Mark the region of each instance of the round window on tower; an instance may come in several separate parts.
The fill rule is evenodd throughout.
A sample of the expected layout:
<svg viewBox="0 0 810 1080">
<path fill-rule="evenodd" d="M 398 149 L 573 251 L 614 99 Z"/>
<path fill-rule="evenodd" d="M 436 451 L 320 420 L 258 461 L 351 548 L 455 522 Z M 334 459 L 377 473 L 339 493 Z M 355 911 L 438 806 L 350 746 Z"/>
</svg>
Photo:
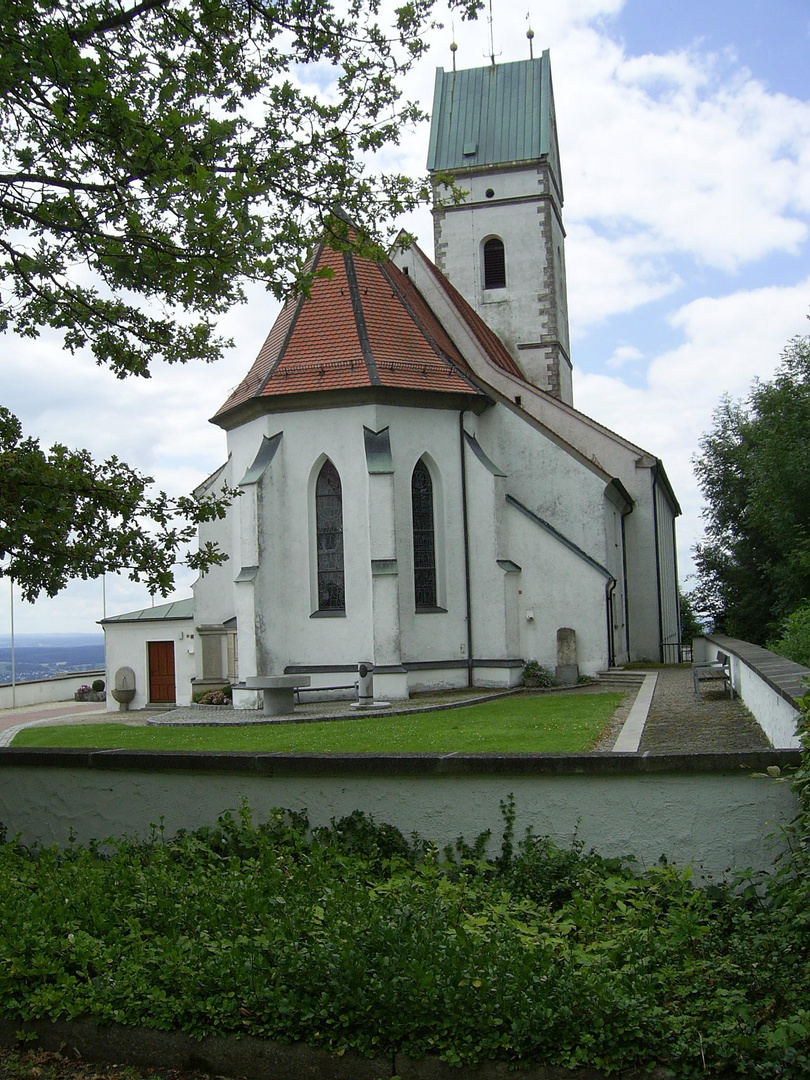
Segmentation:
<svg viewBox="0 0 810 1080">
<path fill-rule="evenodd" d="M 493 189 L 491 188 L 487 188 L 485 194 L 486 198 L 489 199 L 493 198 L 495 193 Z"/>
</svg>

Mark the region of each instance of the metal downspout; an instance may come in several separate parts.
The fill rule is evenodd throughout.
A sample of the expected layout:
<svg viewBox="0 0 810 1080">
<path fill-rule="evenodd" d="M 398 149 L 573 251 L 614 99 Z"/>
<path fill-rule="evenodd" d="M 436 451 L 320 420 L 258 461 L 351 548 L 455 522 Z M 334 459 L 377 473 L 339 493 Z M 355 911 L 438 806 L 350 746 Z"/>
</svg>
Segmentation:
<svg viewBox="0 0 810 1080">
<path fill-rule="evenodd" d="M 464 415 L 464 409 L 459 413 L 459 436 L 461 475 L 462 499 L 463 533 L 466 601 L 467 637 L 467 671 L 468 687 L 473 687 L 473 645 L 470 567 L 466 470 L 464 427 L 463 419 Z"/>
<path fill-rule="evenodd" d="M 606 605 L 607 631 L 608 663 L 608 669 L 614 667 L 615 655 L 615 651 L 613 639 L 613 595 L 617 582 L 615 578 L 610 578 L 607 582 L 605 587 Z"/>
<path fill-rule="evenodd" d="M 664 663 L 663 646 L 663 622 L 661 588 L 661 574 L 659 544 L 659 526 L 657 504 L 657 489 L 656 476 L 653 469 L 652 474 L 652 488 L 654 531 L 654 539 L 656 574 L 656 583 L 658 614 L 659 636 L 659 662 Z"/>
<path fill-rule="evenodd" d="M 622 562 L 624 606 L 625 634 L 625 646 L 628 659 L 630 659 L 630 622 L 629 587 L 627 567 L 626 532 L 625 523 L 627 514 L 622 513 L 621 518 Z"/>
<path fill-rule="evenodd" d="M 681 618 L 680 589 L 678 573 L 677 547 L 676 526 L 676 520 L 674 516 L 672 518 L 672 538 L 674 565 L 676 585 L 676 613 L 677 635 L 677 653 L 678 663 L 682 662 L 683 636 Z"/>
</svg>

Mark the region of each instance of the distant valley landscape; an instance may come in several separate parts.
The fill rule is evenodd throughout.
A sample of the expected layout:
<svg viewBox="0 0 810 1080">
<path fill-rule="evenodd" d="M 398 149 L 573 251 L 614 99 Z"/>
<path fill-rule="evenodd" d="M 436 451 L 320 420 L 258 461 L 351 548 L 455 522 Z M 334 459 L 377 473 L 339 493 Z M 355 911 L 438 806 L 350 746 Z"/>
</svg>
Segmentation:
<svg viewBox="0 0 810 1080">
<path fill-rule="evenodd" d="M 71 672 L 94 671 L 104 669 L 104 634 L 15 634 L 15 674 L 17 682 L 47 678 Z M 0 685 L 12 682 L 11 661 L 11 640 L 9 635 L 0 635 Z"/>
</svg>

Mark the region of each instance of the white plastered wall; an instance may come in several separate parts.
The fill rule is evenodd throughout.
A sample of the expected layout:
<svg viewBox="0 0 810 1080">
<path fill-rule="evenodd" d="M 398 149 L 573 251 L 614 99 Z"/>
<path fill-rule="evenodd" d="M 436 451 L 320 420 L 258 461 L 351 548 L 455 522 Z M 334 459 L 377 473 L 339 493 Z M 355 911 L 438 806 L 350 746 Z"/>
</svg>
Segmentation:
<svg viewBox="0 0 810 1080">
<path fill-rule="evenodd" d="M 476 174 L 460 174 L 456 184 L 468 193 L 460 203 L 434 211 L 437 264 L 501 340 L 532 382 L 547 391 L 547 344 L 559 341 L 567 358 L 571 354 L 568 339 L 567 294 L 565 279 L 564 234 L 560 216 L 559 199 L 545 163 L 525 168 L 495 168 Z M 483 244 L 495 236 L 504 242 L 506 270 L 506 288 L 486 290 L 483 271 Z M 559 375 L 562 400 L 572 403 L 571 363 L 561 357 Z"/>
<path fill-rule="evenodd" d="M 459 410 L 382 405 L 358 406 L 280 413 L 258 418 L 229 433 L 231 475 L 239 480 L 253 461 L 264 437 L 284 432 L 278 450 L 261 480 L 239 498 L 230 516 L 234 535 L 230 582 L 242 566 L 260 565 L 254 581 L 227 585 L 230 600 L 206 598 L 205 611 L 238 615 L 240 679 L 255 674 L 281 675 L 287 667 L 326 669 L 312 674 L 313 687 L 348 684 L 359 661 L 390 668 L 394 697 L 406 686 L 396 666 L 427 665 L 408 670 L 408 689 L 463 685 L 467 678 L 467 621 Z M 510 686 L 520 673 L 496 662 L 532 657 L 555 666 L 557 629 L 569 625 L 577 630 L 582 670 L 596 670 L 607 662 L 605 577 L 505 502 L 508 492 L 616 576 L 621 588 L 620 552 L 609 541 L 617 529 L 615 508 L 605 499 L 605 477 L 549 438 L 521 412 L 500 403 L 481 414 L 464 413 L 464 427 L 491 461 L 490 468 L 465 444 L 474 658 L 491 665 L 475 667 L 475 682 Z M 346 603 L 345 616 L 317 615 L 314 483 L 324 460 L 334 463 L 342 485 Z M 413 576 L 411 476 L 418 460 L 426 462 L 433 481 L 439 611 L 415 612 Z M 369 473 L 363 427 L 375 432 L 388 428 L 394 472 Z M 197 598 L 223 586 L 221 577 L 197 584 Z M 518 564 L 522 573 L 506 572 L 498 560 Z M 388 563 L 383 573 L 371 571 L 380 562 Z"/>
<path fill-rule="evenodd" d="M 487 355 L 436 281 L 424 255 L 414 247 L 393 253 L 396 265 L 406 269 L 473 369 L 485 383 L 511 401 L 520 398 L 522 411 L 570 446 L 574 456 L 591 463 L 607 482 L 614 477 L 620 480 L 634 501 L 633 511 L 625 520 L 627 576 L 627 615 L 630 627 L 630 651 L 632 659 L 658 659 L 660 652 L 660 629 L 655 527 L 653 503 L 653 471 L 657 465 L 657 459 L 568 405 L 537 389 L 496 365 Z M 675 566 L 662 567 L 662 573 L 674 582 Z"/>
<path fill-rule="evenodd" d="M 193 618 L 181 619 L 109 623 L 105 625 L 105 644 L 107 699 L 106 707 L 108 712 L 119 711 L 119 705 L 111 695 L 115 685 L 115 672 L 122 667 L 131 667 L 135 674 L 136 693 L 128 708 L 134 710 L 141 709 L 149 704 L 148 642 L 153 641 L 171 641 L 174 646 L 176 705 L 187 705 L 191 703 L 193 680 L 196 674 L 197 637 Z"/>
</svg>

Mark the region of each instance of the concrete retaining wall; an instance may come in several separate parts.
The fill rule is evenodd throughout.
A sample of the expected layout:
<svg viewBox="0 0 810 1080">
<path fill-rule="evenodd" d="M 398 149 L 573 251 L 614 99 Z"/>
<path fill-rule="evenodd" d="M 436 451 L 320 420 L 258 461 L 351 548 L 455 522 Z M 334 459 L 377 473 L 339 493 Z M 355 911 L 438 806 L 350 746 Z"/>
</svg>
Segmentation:
<svg viewBox="0 0 810 1080">
<path fill-rule="evenodd" d="M 11 684 L 0 685 L 0 709 L 43 704 L 73 700 L 75 692 L 82 685 L 91 685 L 95 679 L 105 679 L 105 670 L 95 670 L 72 673 L 47 679 L 18 682 L 13 691 Z"/>
<path fill-rule="evenodd" d="M 129 1027 L 117 1024 L 101 1025 L 86 1017 L 70 1021 L 11 1021 L 0 1018 L 0 1045 L 15 1045 L 21 1032 L 37 1046 L 53 1052 L 74 1052 L 86 1061 L 134 1064 L 149 1068 L 203 1071 L 209 1074 L 244 1077 L 254 1080 L 427 1080 L 549 1080 L 602 1080 L 608 1075 L 597 1069 L 530 1065 L 517 1071 L 506 1062 L 485 1062 L 462 1070 L 434 1058 L 415 1059 L 399 1053 L 366 1058 L 350 1050 L 338 1055 L 303 1043 L 286 1044 L 253 1037 L 233 1038 L 214 1036 L 196 1039 L 181 1032 Z M 665 1068 L 628 1069 L 621 1073 L 623 1080 L 670 1080 L 672 1074 Z"/>
<path fill-rule="evenodd" d="M 694 639 L 693 656 L 695 661 L 714 661 L 720 651 L 731 656 L 732 680 L 735 691 L 754 716 L 774 746 L 778 748 L 797 748 L 800 744 L 796 731 L 801 708 L 798 700 L 810 691 L 810 686 L 804 682 L 810 679 L 810 669 L 758 646 L 717 633 Z"/>
<path fill-rule="evenodd" d="M 663 855 L 680 864 L 692 862 L 701 876 L 717 876 L 732 868 L 770 869 L 781 846 L 779 827 L 793 818 L 797 807 L 789 784 L 750 777 L 772 765 L 798 764 L 799 754 L 787 751 L 670 755 L 599 754 L 457 755 L 282 755 L 241 753 L 109 751 L 0 748 L 0 820 L 25 842 L 65 844 L 72 829 L 79 841 L 130 834 L 147 835 L 151 825 L 163 821 L 167 834 L 214 822 L 219 814 L 246 799 L 258 819 L 275 807 L 305 810 L 315 825 L 360 809 L 409 833 L 415 831 L 444 845 L 463 835 L 470 840 L 489 828 L 495 850 L 502 834 L 501 801 L 514 794 L 519 837 L 527 826 L 565 846 L 576 837 L 605 856 L 635 855 L 643 865 L 654 863 Z"/>
</svg>

